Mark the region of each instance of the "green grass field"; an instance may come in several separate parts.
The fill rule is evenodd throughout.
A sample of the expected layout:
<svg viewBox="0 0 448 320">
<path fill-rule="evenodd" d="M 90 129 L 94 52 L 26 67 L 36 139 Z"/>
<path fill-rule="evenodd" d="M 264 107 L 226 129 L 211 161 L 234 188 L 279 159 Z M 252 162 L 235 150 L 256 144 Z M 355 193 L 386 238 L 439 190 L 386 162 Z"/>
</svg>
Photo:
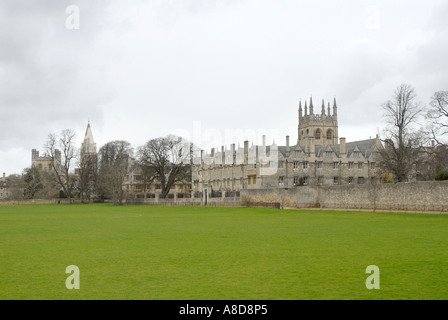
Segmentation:
<svg viewBox="0 0 448 320">
<path fill-rule="evenodd" d="M 310 211 L 284 211 L 269 209 L 237 208 L 150 207 L 136 206 L 115 207 L 107 205 L 38 205 L 34 206 L 0 206 L 0 299 L 129 299 L 172 300 L 185 299 L 228 300 L 245 299 L 261 300 L 342 299 L 448 299 L 448 216 Z M 377 265 L 380 269 L 381 290 L 367 290 L 365 283 L 368 276 L 365 272 L 368 265 Z M 71 264 L 80 268 L 80 290 L 68 290 L 64 284 L 69 275 L 64 271 Z"/>
</svg>

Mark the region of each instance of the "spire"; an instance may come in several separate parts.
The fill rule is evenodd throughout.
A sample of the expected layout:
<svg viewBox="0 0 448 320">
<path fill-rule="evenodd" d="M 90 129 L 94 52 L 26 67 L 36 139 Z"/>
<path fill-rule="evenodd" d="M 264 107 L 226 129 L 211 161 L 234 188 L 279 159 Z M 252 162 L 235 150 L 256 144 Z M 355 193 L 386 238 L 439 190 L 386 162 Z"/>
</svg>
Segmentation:
<svg viewBox="0 0 448 320">
<path fill-rule="evenodd" d="M 324 98 L 322 101 L 322 108 L 321 113 L 323 117 L 325 114 L 325 109 Z"/>
<path fill-rule="evenodd" d="M 90 123 L 88 120 L 88 123 L 84 139 L 81 149 L 84 154 L 89 154 L 96 153 L 97 151 L 96 143 L 94 142 L 93 135 L 91 129 Z"/>
<path fill-rule="evenodd" d="M 309 115 L 308 114 L 308 110 L 307 101 L 305 101 L 305 116 Z"/>
<path fill-rule="evenodd" d="M 299 102 L 299 116 L 301 119 L 302 115 L 302 108 L 301 99 Z"/>
<path fill-rule="evenodd" d="M 336 116 L 337 116 L 337 107 L 336 98 L 334 98 L 333 111 L 333 115 Z"/>
<path fill-rule="evenodd" d="M 312 109 L 314 109 L 312 97 L 310 99 L 310 115 L 313 115 L 314 114 L 314 110 Z"/>
<path fill-rule="evenodd" d="M 328 112 L 328 116 L 330 116 L 331 115 L 330 110 L 330 102 L 328 102 L 328 109 L 327 107 Z"/>
</svg>

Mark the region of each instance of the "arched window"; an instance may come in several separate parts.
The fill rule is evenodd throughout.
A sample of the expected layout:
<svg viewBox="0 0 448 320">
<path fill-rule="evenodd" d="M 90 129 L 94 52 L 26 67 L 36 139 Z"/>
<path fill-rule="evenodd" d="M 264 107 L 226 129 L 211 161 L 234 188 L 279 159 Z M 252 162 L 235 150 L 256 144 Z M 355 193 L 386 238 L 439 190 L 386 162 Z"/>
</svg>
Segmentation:
<svg viewBox="0 0 448 320">
<path fill-rule="evenodd" d="M 332 140 L 333 138 L 333 132 L 330 128 L 327 132 L 326 137 L 327 135 L 327 140 Z"/>
<path fill-rule="evenodd" d="M 319 129 L 317 129 L 315 133 L 315 138 L 316 140 L 320 140 L 321 139 L 322 131 Z"/>
</svg>

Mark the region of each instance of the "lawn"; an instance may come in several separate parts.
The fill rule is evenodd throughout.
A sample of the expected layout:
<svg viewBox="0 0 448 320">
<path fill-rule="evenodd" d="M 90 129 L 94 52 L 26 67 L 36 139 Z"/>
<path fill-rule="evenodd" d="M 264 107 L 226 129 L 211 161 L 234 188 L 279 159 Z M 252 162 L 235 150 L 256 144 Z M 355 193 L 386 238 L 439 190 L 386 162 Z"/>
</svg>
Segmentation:
<svg viewBox="0 0 448 320">
<path fill-rule="evenodd" d="M 0 299 L 147 299 L 156 300 L 201 299 L 226 300 L 377 299 L 448 299 L 448 216 L 313 211 L 283 211 L 271 209 L 239 208 L 113 206 L 107 205 L 27 205 L 21 206 L 0 206 Z M 366 267 L 374 264 L 380 268 L 380 290 L 367 290 L 366 285 Z M 77 265 L 80 271 L 80 290 L 68 290 L 64 284 L 68 276 L 65 272 L 68 265 Z"/>
</svg>

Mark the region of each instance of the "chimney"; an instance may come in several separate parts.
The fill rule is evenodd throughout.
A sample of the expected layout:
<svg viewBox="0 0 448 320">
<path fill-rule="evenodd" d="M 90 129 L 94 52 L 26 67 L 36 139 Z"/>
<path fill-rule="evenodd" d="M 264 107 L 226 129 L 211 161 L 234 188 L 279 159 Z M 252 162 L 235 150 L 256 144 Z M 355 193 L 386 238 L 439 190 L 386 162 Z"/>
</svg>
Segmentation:
<svg viewBox="0 0 448 320">
<path fill-rule="evenodd" d="M 340 154 L 346 154 L 346 138 L 340 138 Z"/>
<path fill-rule="evenodd" d="M 266 147 L 266 135 L 263 135 L 262 138 L 263 147 Z"/>
<path fill-rule="evenodd" d="M 215 148 L 212 148 L 211 151 L 211 157 L 213 158 L 215 155 Z"/>
<path fill-rule="evenodd" d="M 221 148 L 222 163 L 223 164 L 225 164 L 225 152 L 226 154 L 225 149 L 225 148 L 223 145 Z"/>
<path fill-rule="evenodd" d="M 245 140 L 247 141 L 244 141 L 244 163 L 247 164 L 248 162 L 248 157 L 249 145 L 249 141 Z"/>
<path fill-rule="evenodd" d="M 432 148 L 436 147 L 435 146 L 435 142 L 433 139 L 431 142 Z"/>
<path fill-rule="evenodd" d="M 4 171 L 3 174 L 3 178 L 7 177 L 6 176 Z"/>
<path fill-rule="evenodd" d="M 290 137 L 288 136 L 286 136 L 286 152 L 289 152 L 290 150 Z"/>
</svg>

